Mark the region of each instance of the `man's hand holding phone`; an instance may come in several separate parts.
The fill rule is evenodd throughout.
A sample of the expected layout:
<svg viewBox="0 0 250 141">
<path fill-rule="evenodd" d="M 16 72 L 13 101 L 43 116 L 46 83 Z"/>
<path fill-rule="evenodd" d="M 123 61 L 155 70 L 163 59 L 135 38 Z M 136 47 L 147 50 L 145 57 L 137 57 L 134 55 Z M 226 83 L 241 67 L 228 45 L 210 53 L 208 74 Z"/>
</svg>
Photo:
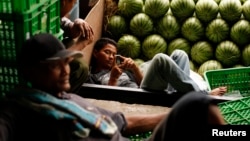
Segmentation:
<svg viewBox="0 0 250 141">
<path fill-rule="evenodd" d="M 121 55 L 115 55 L 115 61 L 117 65 L 120 65 L 122 61 Z"/>
<path fill-rule="evenodd" d="M 137 67 L 133 59 L 125 57 L 120 55 L 116 55 L 116 63 L 121 69 L 128 70 L 132 70 L 133 71 L 136 67 L 137 69 Z"/>
</svg>

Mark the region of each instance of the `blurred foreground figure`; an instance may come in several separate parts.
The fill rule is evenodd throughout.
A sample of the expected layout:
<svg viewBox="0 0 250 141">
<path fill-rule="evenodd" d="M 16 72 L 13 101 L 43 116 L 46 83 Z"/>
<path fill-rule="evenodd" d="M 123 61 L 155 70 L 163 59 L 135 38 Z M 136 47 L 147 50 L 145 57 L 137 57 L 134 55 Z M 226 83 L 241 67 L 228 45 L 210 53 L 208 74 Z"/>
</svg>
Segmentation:
<svg viewBox="0 0 250 141">
<path fill-rule="evenodd" d="M 170 140 L 175 135 L 181 136 L 191 132 L 188 128 L 195 127 L 192 133 L 202 133 L 200 134 L 191 134 L 185 137 L 189 139 L 203 138 L 205 134 L 202 129 L 207 127 L 210 124 L 224 124 L 217 106 L 213 104 L 213 100 L 208 97 L 197 92 L 188 93 L 174 105 L 172 110 L 169 115 L 165 113 L 148 115 L 140 115 L 126 116 L 120 112 L 112 112 L 93 105 L 83 98 L 73 93 L 66 93 L 71 87 L 69 82 L 70 72 L 69 63 L 74 59 L 82 56 L 82 52 L 65 49 L 64 45 L 56 38 L 52 35 L 48 34 L 39 34 L 32 37 L 26 41 L 19 56 L 20 72 L 27 81 L 29 85 L 20 86 L 11 91 L 0 103 L 0 141 L 79 141 L 126 141 L 130 140 L 126 136 L 138 133 L 152 131 L 154 130 L 153 135 L 148 139 L 154 141 L 163 141 Z"/>
</svg>

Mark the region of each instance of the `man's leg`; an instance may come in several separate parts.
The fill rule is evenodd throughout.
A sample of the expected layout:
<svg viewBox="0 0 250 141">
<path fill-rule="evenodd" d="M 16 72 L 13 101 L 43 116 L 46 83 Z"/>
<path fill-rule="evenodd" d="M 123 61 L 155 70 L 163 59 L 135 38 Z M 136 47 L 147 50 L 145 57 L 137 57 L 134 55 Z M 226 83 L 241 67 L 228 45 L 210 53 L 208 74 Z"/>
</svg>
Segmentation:
<svg viewBox="0 0 250 141">
<path fill-rule="evenodd" d="M 171 56 L 171 57 L 165 54 L 161 53 L 155 55 L 150 64 L 145 74 L 141 84 L 141 88 L 148 90 L 165 90 L 167 89 L 169 84 L 176 90 L 179 92 L 184 93 L 195 90 L 198 92 L 199 88 L 195 82 L 190 78 L 189 73 L 190 69 L 189 66 L 189 62 L 187 54 L 184 51 L 180 50 L 175 50 Z"/>
<path fill-rule="evenodd" d="M 170 56 L 170 57 L 180 68 L 180 69 L 184 71 L 184 73 L 188 74 L 190 77 L 190 67 L 188 55 L 183 51 L 181 50 L 176 50 L 175 51 L 174 50 Z M 172 84 L 169 84 L 167 90 L 171 92 L 174 91 L 176 90 L 170 85 Z"/>
</svg>

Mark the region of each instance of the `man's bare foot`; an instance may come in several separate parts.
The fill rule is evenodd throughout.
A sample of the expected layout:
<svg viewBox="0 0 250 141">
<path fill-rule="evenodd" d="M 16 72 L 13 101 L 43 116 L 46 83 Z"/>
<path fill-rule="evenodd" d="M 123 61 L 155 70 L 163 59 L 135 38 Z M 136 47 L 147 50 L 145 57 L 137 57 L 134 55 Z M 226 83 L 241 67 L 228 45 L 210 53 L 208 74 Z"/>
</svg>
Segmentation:
<svg viewBox="0 0 250 141">
<path fill-rule="evenodd" d="M 227 88 L 225 87 L 220 87 L 216 88 L 212 90 L 211 89 L 210 95 L 220 96 L 224 95 L 227 91 Z"/>
</svg>

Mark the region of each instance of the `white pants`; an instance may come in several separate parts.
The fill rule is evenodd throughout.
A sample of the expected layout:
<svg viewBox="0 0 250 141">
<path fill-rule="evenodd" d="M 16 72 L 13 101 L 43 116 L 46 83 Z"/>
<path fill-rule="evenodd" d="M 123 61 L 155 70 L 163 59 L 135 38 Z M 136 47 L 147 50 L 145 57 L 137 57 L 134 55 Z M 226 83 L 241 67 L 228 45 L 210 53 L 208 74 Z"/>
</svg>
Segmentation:
<svg viewBox="0 0 250 141">
<path fill-rule="evenodd" d="M 172 56 L 169 56 L 163 53 L 156 54 L 150 62 L 146 71 L 140 87 L 143 89 L 149 90 L 160 91 L 164 90 L 181 92 L 182 93 L 186 93 L 192 91 L 198 91 L 200 90 L 198 86 L 193 80 L 190 76 L 190 71 L 189 60 L 188 56 L 184 51 L 180 50 L 176 50 L 170 55 Z"/>
</svg>

